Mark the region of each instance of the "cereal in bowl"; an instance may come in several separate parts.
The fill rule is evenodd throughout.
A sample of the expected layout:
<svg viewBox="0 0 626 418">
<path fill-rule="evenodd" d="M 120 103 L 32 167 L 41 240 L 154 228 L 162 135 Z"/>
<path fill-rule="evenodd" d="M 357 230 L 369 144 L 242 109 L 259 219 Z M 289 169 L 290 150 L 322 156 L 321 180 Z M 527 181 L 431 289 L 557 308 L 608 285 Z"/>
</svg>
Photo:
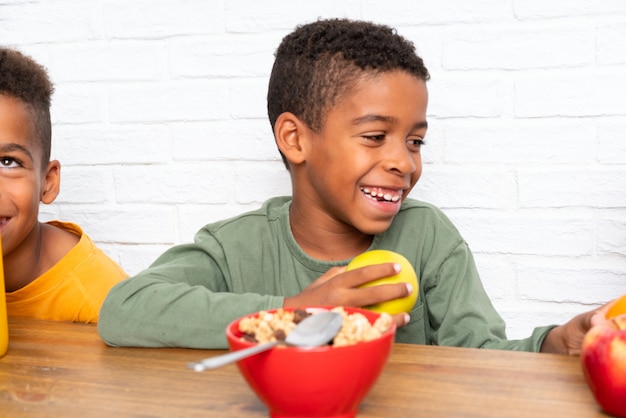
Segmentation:
<svg viewBox="0 0 626 418">
<path fill-rule="evenodd" d="M 279 309 L 274 312 L 261 311 L 256 317 L 244 317 L 239 323 L 239 331 L 243 333 L 242 339 L 252 342 L 263 343 L 279 340 L 284 341 L 286 337 L 303 318 L 314 314 L 301 309 L 290 311 Z M 389 314 L 382 313 L 372 326 L 365 316 L 357 312 L 349 314 L 341 307 L 336 307 L 331 310 L 342 314 L 343 322 L 341 329 L 330 344 L 337 347 L 351 345 L 361 342 L 372 340 L 379 337 L 390 329 L 393 320 Z"/>
<path fill-rule="evenodd" d="M 361 342 L 368 341 L 378 338 L 383 334 L 389 330 L 392 324 L 392 319 L 390 315 L 386 313 L 381 313 L 372 326 L 369 321 L 365 316 L 360 313 L 356 313 L 348 314 L 343 308 L 339 307 L 332 310 L 338 312 L 344 317 L 342 327 L 339 332 L 335 337 L 332 344 L 337 347 L 351 345 Z"/>
</svg>

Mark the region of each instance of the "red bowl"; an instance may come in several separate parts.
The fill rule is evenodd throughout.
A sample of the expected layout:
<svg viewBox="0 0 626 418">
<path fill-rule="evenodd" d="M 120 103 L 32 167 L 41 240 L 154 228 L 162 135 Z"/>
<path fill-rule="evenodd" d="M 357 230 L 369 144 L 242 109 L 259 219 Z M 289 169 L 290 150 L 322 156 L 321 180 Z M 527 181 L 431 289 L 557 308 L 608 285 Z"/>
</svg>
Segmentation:
<svg viewBox="0 0 626 418">
<path fill-rule="evenodd" d="M 379 376 L 388 358 L 394 339 L 396 328 L 393 324 L 387 332 L 377 339 L 348 346 L 338 347 L 326 346 L 308 349 L 293 347 L 277 347 L 237 362 L 240 371 L 248 384 L 269 410 L 270 416 L 274 418 L 299 417 L 355 417 L 360 404 Z M 239 318 L 227 326 L 226 335 L 230 349 L 234 351 L 250 347 L 255 344 L 241 340 L 242 333 L 238 329 Z M 344 307 L 348 314 L 360 312 L 373 324 L 380 314 L 363 309 Z M 312 311 L 331 308 L 312 307 L 306 309 Z"/>
</svg>

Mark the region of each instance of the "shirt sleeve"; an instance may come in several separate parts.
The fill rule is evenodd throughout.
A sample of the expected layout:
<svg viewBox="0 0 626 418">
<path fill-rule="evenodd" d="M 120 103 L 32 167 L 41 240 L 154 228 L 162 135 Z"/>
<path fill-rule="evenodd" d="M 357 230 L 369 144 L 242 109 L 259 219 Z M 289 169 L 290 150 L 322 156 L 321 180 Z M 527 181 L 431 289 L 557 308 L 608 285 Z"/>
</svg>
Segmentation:
<svg viewBox="0 0 626 418">
<path fill-rule="evenodd" d="M 440 265 L 434 282 L 425 290 L 431 330 L 432 343 L 438 345 L 526 351 L 539 351 L 544 338 L 553 326 L 536 328 L 529 338 L 517 340 L 507 340 L 504 321 L 494 308 L 481 282 L 472 254 L 466 243 L 462 241 Z"/>
<path fill-rule="evenodd" d="M 232 294 L 228 282 L 228 268 L 219 244 L 210 238 L 191 244 L 176 246 L 167 251 L 147 269 L 137 275 L 118 284 L 110 291 L 101 308 L 98 329 L 101 338 L 111 346 L 178 347 L 214 349 L 227 347 L 225 329 L 232 320 L 255 311 L 277 308 L 283 305 L 283 297 L 250 293 Z"/>
</svg>

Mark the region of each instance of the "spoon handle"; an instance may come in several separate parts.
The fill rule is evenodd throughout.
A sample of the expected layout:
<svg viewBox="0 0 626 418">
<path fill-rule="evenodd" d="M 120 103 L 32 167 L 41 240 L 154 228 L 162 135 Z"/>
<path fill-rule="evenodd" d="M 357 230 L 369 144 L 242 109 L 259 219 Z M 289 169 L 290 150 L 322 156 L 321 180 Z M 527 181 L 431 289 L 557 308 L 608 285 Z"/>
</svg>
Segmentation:
<svg viewBox="0 0 626 418">
<path fill-rule="evenodd" d="M 256 354 L 267 350 L 281 343 L 278 341 L 272 341 L 245 349 L 235 351 L 214 357 L 205 359 L 198 362 L 188 364 L 188 367 L 193 369 L 198 372 L 210 369 L 214 369 Z"/>
</svg>

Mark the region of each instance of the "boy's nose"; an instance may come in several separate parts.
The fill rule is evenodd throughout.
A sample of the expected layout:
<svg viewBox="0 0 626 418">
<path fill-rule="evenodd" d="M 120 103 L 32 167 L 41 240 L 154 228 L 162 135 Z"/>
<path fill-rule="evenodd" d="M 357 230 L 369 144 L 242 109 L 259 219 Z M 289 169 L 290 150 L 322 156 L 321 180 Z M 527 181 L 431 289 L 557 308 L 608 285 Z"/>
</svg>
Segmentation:
<svg viewBox="0 0 626 418">
<path fill-rule="evenodd" d="M 412 174 L 417 168 L 416 159 L 420 158 L 420 154 L 409 151 L 406 145 L 403 141 L 401 146 L 397 145 L 389 148 L 387 151 L 385 166 L 386 170 L 402 174 Z"/>
</svg>

